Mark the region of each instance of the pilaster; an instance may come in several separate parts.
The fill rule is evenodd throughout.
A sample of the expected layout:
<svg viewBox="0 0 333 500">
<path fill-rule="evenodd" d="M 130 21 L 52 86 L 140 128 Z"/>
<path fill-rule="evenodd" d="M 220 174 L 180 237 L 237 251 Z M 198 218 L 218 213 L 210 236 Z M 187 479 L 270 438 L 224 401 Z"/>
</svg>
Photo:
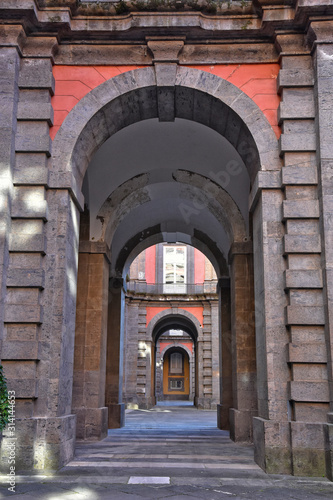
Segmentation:
<svg viewBox="0 0 333 500">
<path fill-rule="evenodd" d="M 256 360 L 254 314 L 252 241 L 240 243 L 233 243 L 229 253 L 229 260 L 231 272 L 231 342 L 233 406 L 229 412 L 231 438 L 235 441 L 252 442 L 252 418 L 257 415 L 256 376 Z"/>
<path fill-rule="evenodd" d="M 333 163 L 333 146 L 331 138 L 333 131 L 333 67 L 332 63 L 333 53 L 333 20 L 317 21 L 313 20 L 310 25 L 309 34 L 309 39 L 313 41 L 312 50 L 314 64 L 315 120 L 317 139 L 317 156 L 319 183 L 319 201 L 322 257 L 321 264 L 322 269 L 324 314 L 323 322 L 324 336 L 321 340 L 322 344 L 321 349 L 326 351 L 321 353 L 325 363 L 327 353 L 327 370 L 324 377 L 328 379 L 328 383 L 320 392 L 324 401 L 323 413 L 327 411 L 327 422 L 324 426 L 324 444 L 326 464 L 326 474 L 333 481 L 333 337 L 333 251 L 332 247 L 333 229 L 332 221 L 333 211 L 333 185 L 332 181 Z"/>
</svg>

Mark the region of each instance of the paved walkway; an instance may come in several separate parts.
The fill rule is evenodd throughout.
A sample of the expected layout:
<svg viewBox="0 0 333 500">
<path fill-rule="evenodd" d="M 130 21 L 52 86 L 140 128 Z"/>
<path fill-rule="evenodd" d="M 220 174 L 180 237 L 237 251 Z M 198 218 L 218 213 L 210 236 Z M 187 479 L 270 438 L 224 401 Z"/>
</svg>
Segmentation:
<svg viewBox="0 0 333 500">
<path fill-rule="evenodd" d="M 254 463 L 252 446 L 237 445 L 230 440 L 227 432 L 216 429 L 216 412 L 198 410 L 190 406 L 167 406 L 161 405 L 151 410 L 126 411 L 126 426 L 122 429 L 110 430 L 107 439 L 97 443 L 81 443 L 77 445 L 75 459 L 57 473 L 44 476 L 17 476 L 16 494 L 9 492 L 6 485 L 0 486 L 0 498 L 12 496 L 26 500 L 98 500 L 102 499 L 127 500 L 165 499 L 174 500 L 216 500 L 220 499 L 305 500 L 333 499 L 333 484 L 322 477 L 314 479 L 267 475 Z"/>
</svg>

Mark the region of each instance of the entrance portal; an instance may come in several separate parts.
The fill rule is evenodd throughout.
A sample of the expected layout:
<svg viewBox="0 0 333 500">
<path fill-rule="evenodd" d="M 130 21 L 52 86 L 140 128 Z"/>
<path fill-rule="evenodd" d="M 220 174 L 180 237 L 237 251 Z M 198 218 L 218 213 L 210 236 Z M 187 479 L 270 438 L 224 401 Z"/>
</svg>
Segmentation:
<svg viewBox="0 0 333 500">
<path fill-rule="evenodd" d="M 170 348 L 164 357 L 163 364 L 163 400 L 189 400 L 190 386 L 190 380 L 189 359 L 187 353 L 180 348 Z"/>
<path fill-rule="evenodd" d="M 217 321 L 217 344 L 207 351 L 206 311 L 199 326 L 201 338 L 196 353 L 196 373 L 203 373 L 203 385 L 195 384 L 195 402 L 200 405 L 210 393 L 218 395 L 218 421 L 220 427 L 230 427 L 232 437 L 237 441 L 252 440 L 252 418 L 257 415 L 256 372 L 252 244 L 252 226 L 256 232 L 262 216 L 260 205 L 253 217 L 246 208 L 250 187 L 260 169 L 280 164 L 275 136 L 267 121 L 252 101 L 234 86 L 214 76 L 196 70 L 177 68 L 175 78 L 168 80 L 166 91 L 172 98 L 174 113 L 168 114 L 171 123 L 154 122 L 149 119 L 160 116 L 160 96 L 164 84 L 150 67 L 123 74 L 102 84 L 81 100 L 65 120 L 54 141 L 57 182 L 59 186 L 68 177 L 59 175 L 59 165 L 70 165 L 73 178 L 72 189 L 79 204 L 81 197 L 78 190 L 81 183 L 86 203 L 85 216 L 81 218 L 79 276 L 85 287 L 78 287 L 78 305 L 74 370 L 73 412 L 77 415 L 77 436 L 86 439 L 100 439 L 106 435 L 107 427 L 123 426 L 125 405 L 123 401 L 124 357 L 129 352 L 124 335 L 126 318 L 125 311 L 126 276 L 131 263 L 142 250 L 160 243 L 191 245 L 204 253 L 214 265 L 218 281 L 218 298 L 211 316 L 212 321 Z M 154 383 L 147 387 L 147 374 L 155 365 L 155 340 L 148 333 L 147 320 L 139 306 L 134 315 L 143 335 L 140 354 L 135 361 L 145 387 L 145 396 L 154 403 Z M 206 384 L 205 375 L 210 357 L 221 351 L 218 370 L 222 377 L 215 388 Z M 267 257 L 273 270 L 272 261 L 281 257 L 263 255 L 263 235 L 254 240 L 258 269 L 262 268 Z M 81 123 L 80 110 L 88 99 L 91 112 L 90 122 Z M 133 147 L 117 149 L 122 136 Z M 131 159 L 121 160 L 122 154 L 131 149 L 134 153 Z M 261 280 L 257 281 L 259 300 L 264 300 L 265 294 L 261 292 Z M 138 140 L 141 126 L 145 132 L 146 142 Z M 180 149 L 177 144 L 182 129 L 185 133 Z M 67 147 L 64 152 L 60 146 L 65 135 Z M 154 148 L 149 147 L 149 137 L 154 139 Z M 223 373 L 230 384 L 222 384 Z M 273 193 L 272 197 L 280 200 L 280 193 Z M 258 310 L 263 311 L 265 306 L 258 303 Z M 258 340 L 265 332 L 260 329 Z M 259 370 L 266 369 L 263 361 Z"/>
</svg>

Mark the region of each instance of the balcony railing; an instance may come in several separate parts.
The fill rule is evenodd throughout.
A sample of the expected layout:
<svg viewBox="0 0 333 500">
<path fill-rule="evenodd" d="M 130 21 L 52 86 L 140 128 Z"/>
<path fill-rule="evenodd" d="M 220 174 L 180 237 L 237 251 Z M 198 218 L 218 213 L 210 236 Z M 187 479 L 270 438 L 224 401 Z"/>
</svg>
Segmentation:
<svg viewBox="0 0 333 500">
<path fill-rule="evenodd" d="M 132 293 L 152 295 L 171 294 L 193 295 L 204 294 L 213 294 L 217 293 L 217 281 L 206 282 L 197 284 L 197 283 L 176 284 L 158 283 L 147 283 L 142 281 L 130 280 L 127 284 L 127 291 Z"/>
</svg>

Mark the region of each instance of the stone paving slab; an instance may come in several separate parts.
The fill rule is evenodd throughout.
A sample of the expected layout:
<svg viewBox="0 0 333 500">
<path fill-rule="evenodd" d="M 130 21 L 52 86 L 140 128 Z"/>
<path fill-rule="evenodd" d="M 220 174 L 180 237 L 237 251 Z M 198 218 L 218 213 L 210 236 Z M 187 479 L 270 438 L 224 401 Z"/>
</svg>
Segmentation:
<svg viewBox="0 0 333 500">
<path fill-rule="evenodd" d="M 267 475 L 254 463 L 252 446 L 235 444 L 229 438 L 227 433 L 216 429 L 216 412 L 201 412 L 193 408 L 189 419 L 187 414 L 192 409 L 186 408 L 185 414 L 179 406 L 172 415 L 160 412 L 158 416 L 168 429 L 140 429 L 136 427 L 137 423 L 149 425 L 151 414 L 146 412 L 131 411 L 127 416 L 127 427 L 110 431 L 109 436 L 101 442 L 78 444 L 75 459 L 60 471 L 46 474 L 33 473 L 17 475 L 16 493 L 9 492 L 5 476 L 0 477 L 0 498 L 14 497 L 19 500 L 156 500 L 162 499 L 175 500 L 216 500 L 229 498 L 236 500 L 310 500 L 333 499 L 333 483 L 324 478 L 300 478 L 289 476 Z M 139 477 L 144 477 L 149 484 L 129 484 Z M 173 424 L 176 417 L 179 421 L 176 432 Z M 162 478 L 171 484 L 157 484 Z M 188 427 L 188 421 L 193 422 Z"/>
</svg>

